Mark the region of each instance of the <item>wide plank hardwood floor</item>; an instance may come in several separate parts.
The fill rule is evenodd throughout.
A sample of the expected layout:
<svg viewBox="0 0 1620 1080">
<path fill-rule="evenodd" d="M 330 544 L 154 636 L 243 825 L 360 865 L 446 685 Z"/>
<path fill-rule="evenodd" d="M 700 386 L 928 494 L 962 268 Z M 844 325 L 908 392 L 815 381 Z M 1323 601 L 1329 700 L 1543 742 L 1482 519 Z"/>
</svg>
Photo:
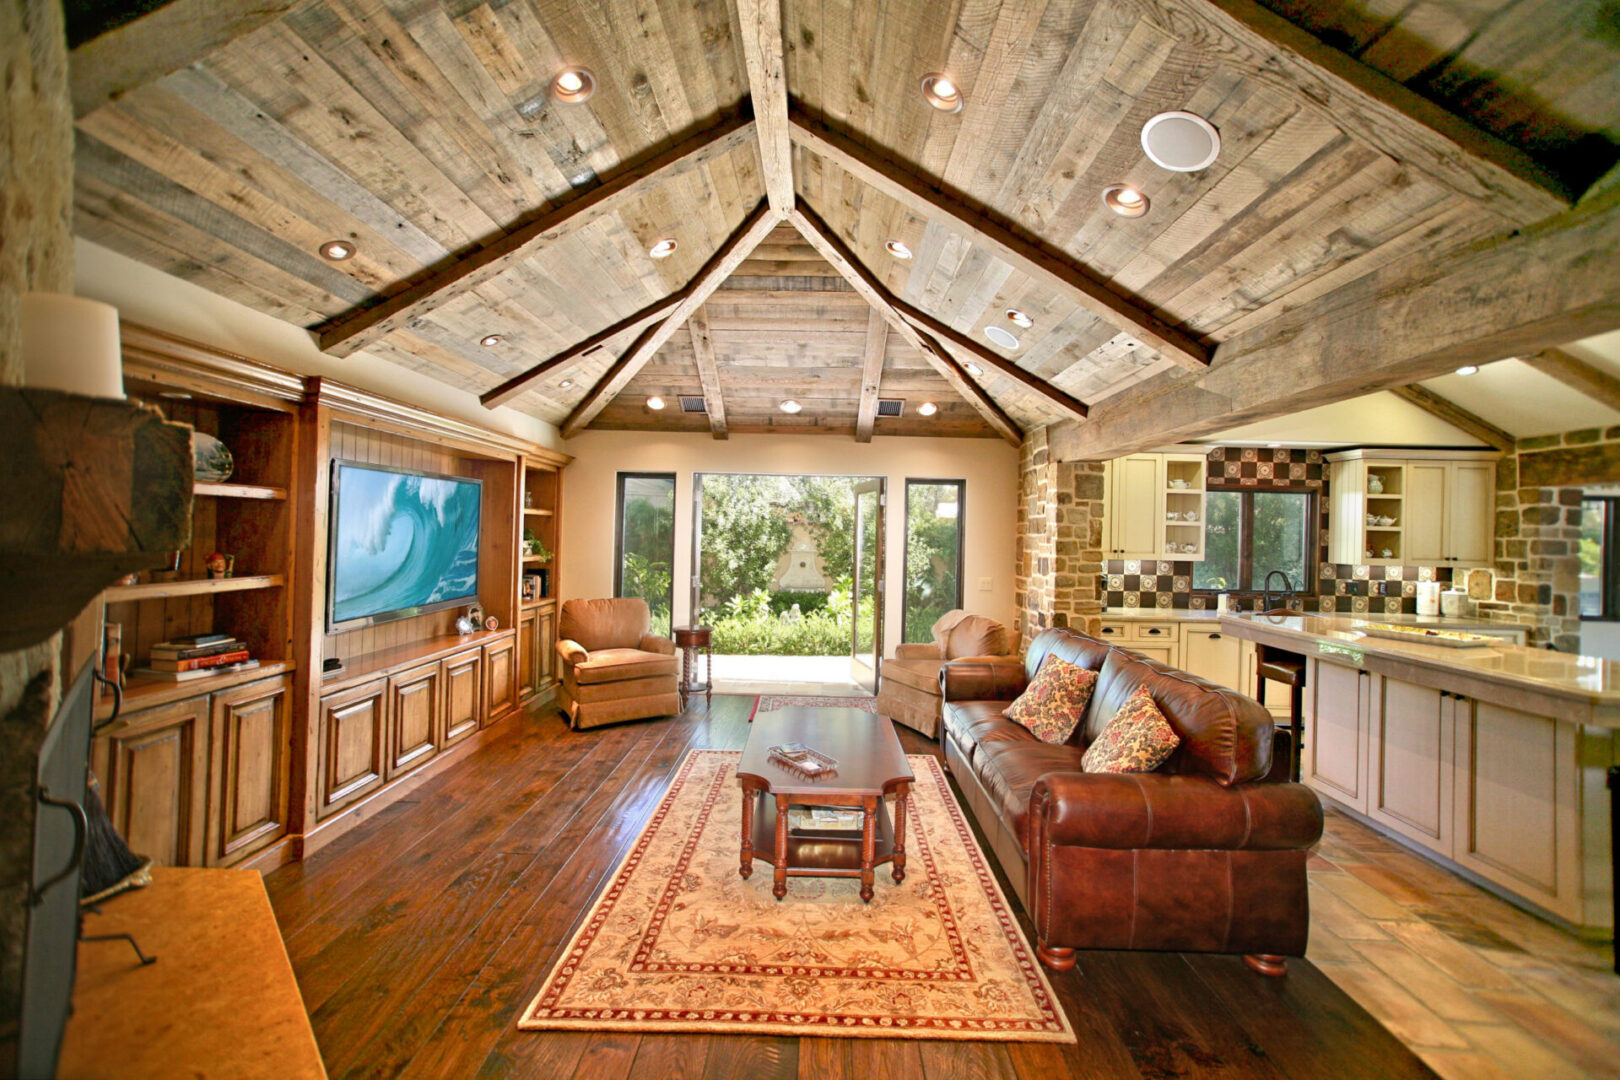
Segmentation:
<svg viewBox="0 0 1620 1080">
<path fill-rule="evenodd" d="M 924 1078 L 932 1080 L 1206 1076 L 1292 1078 L 1433 1076 L 1423 1063 L 1310 962 L 1292 961 L 1286 979 L 1257 978 L 1236 957 L 1138 953 L 1086 953 L 1075 971 L 1051 979 L 1079 1035 L 1079 1045 L 696 1035 L 521 1032 L 514 1025 L 593 896 L 655 806 L 675 765 L 689 748 L 742 748 L 752 697 L 723 696 L 680 717 L 574 733 L 549 709 L 512 717 L 467 758 L 306 860 L 269 875 L 269 890 L 328 1070 L 333 1077 L 694 1078 Z M 937 753 L 937 745 L 900 728 L 908 753 Z"/>
</svg>

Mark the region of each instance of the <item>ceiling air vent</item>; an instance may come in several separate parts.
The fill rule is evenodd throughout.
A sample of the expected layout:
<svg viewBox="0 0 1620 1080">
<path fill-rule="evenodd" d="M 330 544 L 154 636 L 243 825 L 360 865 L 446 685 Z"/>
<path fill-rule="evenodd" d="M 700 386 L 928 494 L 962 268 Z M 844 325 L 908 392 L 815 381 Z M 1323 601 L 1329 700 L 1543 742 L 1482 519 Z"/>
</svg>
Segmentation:
<svg viewBox="0 0 1620 1080">
<path fill-rule="evenodd" d="M 697 396 L 681 396 L 679 400 L 683 413 L 706 413 L 706 406 L 704 398 Z"/>
<path fill-rule="evenodd" d="M 886 417 L 898 417 L 902 415 L 904 406 L 904 399 L 883 399 L 879 398 L 877 405 L 876 415 Z"/>
</svg>

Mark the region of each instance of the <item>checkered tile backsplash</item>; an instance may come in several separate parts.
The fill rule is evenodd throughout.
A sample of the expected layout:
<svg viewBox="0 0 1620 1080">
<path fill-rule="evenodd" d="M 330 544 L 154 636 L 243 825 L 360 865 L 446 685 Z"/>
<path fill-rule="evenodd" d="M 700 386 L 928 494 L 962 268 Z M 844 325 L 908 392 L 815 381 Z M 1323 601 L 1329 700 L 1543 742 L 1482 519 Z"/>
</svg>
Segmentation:
<svg viewBox="0 0 1620 1080">
<path fill-rule="evenodd" d="M 1322 451 L 1291 448 L 1214 447 L 1208 455 L 1208 487 L 1210 491 L 1254 488 L 1319 492 L 1319 536 L 1315 603 L 1306 606 L 1317 612 L 1416 613 L 1416 582 L 1431 580 L 1451 582 L 1451 567 L 1389 566 L 1357 566 L 1328 563 L 1330 497 Z M 1179 561 L 1106 560 L 1099 590 L 1108 609 L 1155 608 L 1177 610 L 1201 610 L 1215 607 L 1215 592 L 1191 588 L 1195 563 Z M 1233 591 L 1236 596 L 1247 598 L 1260 595 Z"/>
</svg>

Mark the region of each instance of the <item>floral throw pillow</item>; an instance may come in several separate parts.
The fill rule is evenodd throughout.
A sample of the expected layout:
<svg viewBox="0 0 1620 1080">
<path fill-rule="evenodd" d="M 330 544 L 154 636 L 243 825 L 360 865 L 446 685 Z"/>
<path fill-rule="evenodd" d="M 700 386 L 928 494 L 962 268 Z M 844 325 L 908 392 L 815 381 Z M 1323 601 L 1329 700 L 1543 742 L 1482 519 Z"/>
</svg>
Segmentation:
<svg viewBox="0 0 1620 1080">
<path fill-rule="evenodd" d="M 1148 688 L 1142 685 L 1119 709 L 1082 757 L 1083 771 L 1095 773 L 1142 773 L 1154 771 L 1165 762 L 1181 741 L 1154 701 Z"/>
<path fill-rule="evenodd" d="M 1055 745 L 1065 743 L 1082 719 L 1097 684 L 1098 673 L 1050 656 L 1042 664 L 1035 677 L 1024 691 L 1006 710 L 1006 716 L 1027 728 L 1042 742 Z"/>
</svg>

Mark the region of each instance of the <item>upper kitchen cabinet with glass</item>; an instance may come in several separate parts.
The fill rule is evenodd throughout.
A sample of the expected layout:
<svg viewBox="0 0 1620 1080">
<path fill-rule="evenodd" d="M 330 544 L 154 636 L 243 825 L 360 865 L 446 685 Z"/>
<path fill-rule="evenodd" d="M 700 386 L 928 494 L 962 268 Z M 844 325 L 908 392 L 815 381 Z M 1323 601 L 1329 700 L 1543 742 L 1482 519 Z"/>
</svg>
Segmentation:
<svg viewBox="0 0 1620 1080">
<path fill-rule="evenodd" d="M 1135 454 L 1108 462 L 1104 473 L 1107 487 L 1107 529 L 1105 557 L 1113 559 L 1160 559 L 1197 562 L 1205 559 L 1206 493 L 1207 461 L 1203 454 Z"/>
</svg>

